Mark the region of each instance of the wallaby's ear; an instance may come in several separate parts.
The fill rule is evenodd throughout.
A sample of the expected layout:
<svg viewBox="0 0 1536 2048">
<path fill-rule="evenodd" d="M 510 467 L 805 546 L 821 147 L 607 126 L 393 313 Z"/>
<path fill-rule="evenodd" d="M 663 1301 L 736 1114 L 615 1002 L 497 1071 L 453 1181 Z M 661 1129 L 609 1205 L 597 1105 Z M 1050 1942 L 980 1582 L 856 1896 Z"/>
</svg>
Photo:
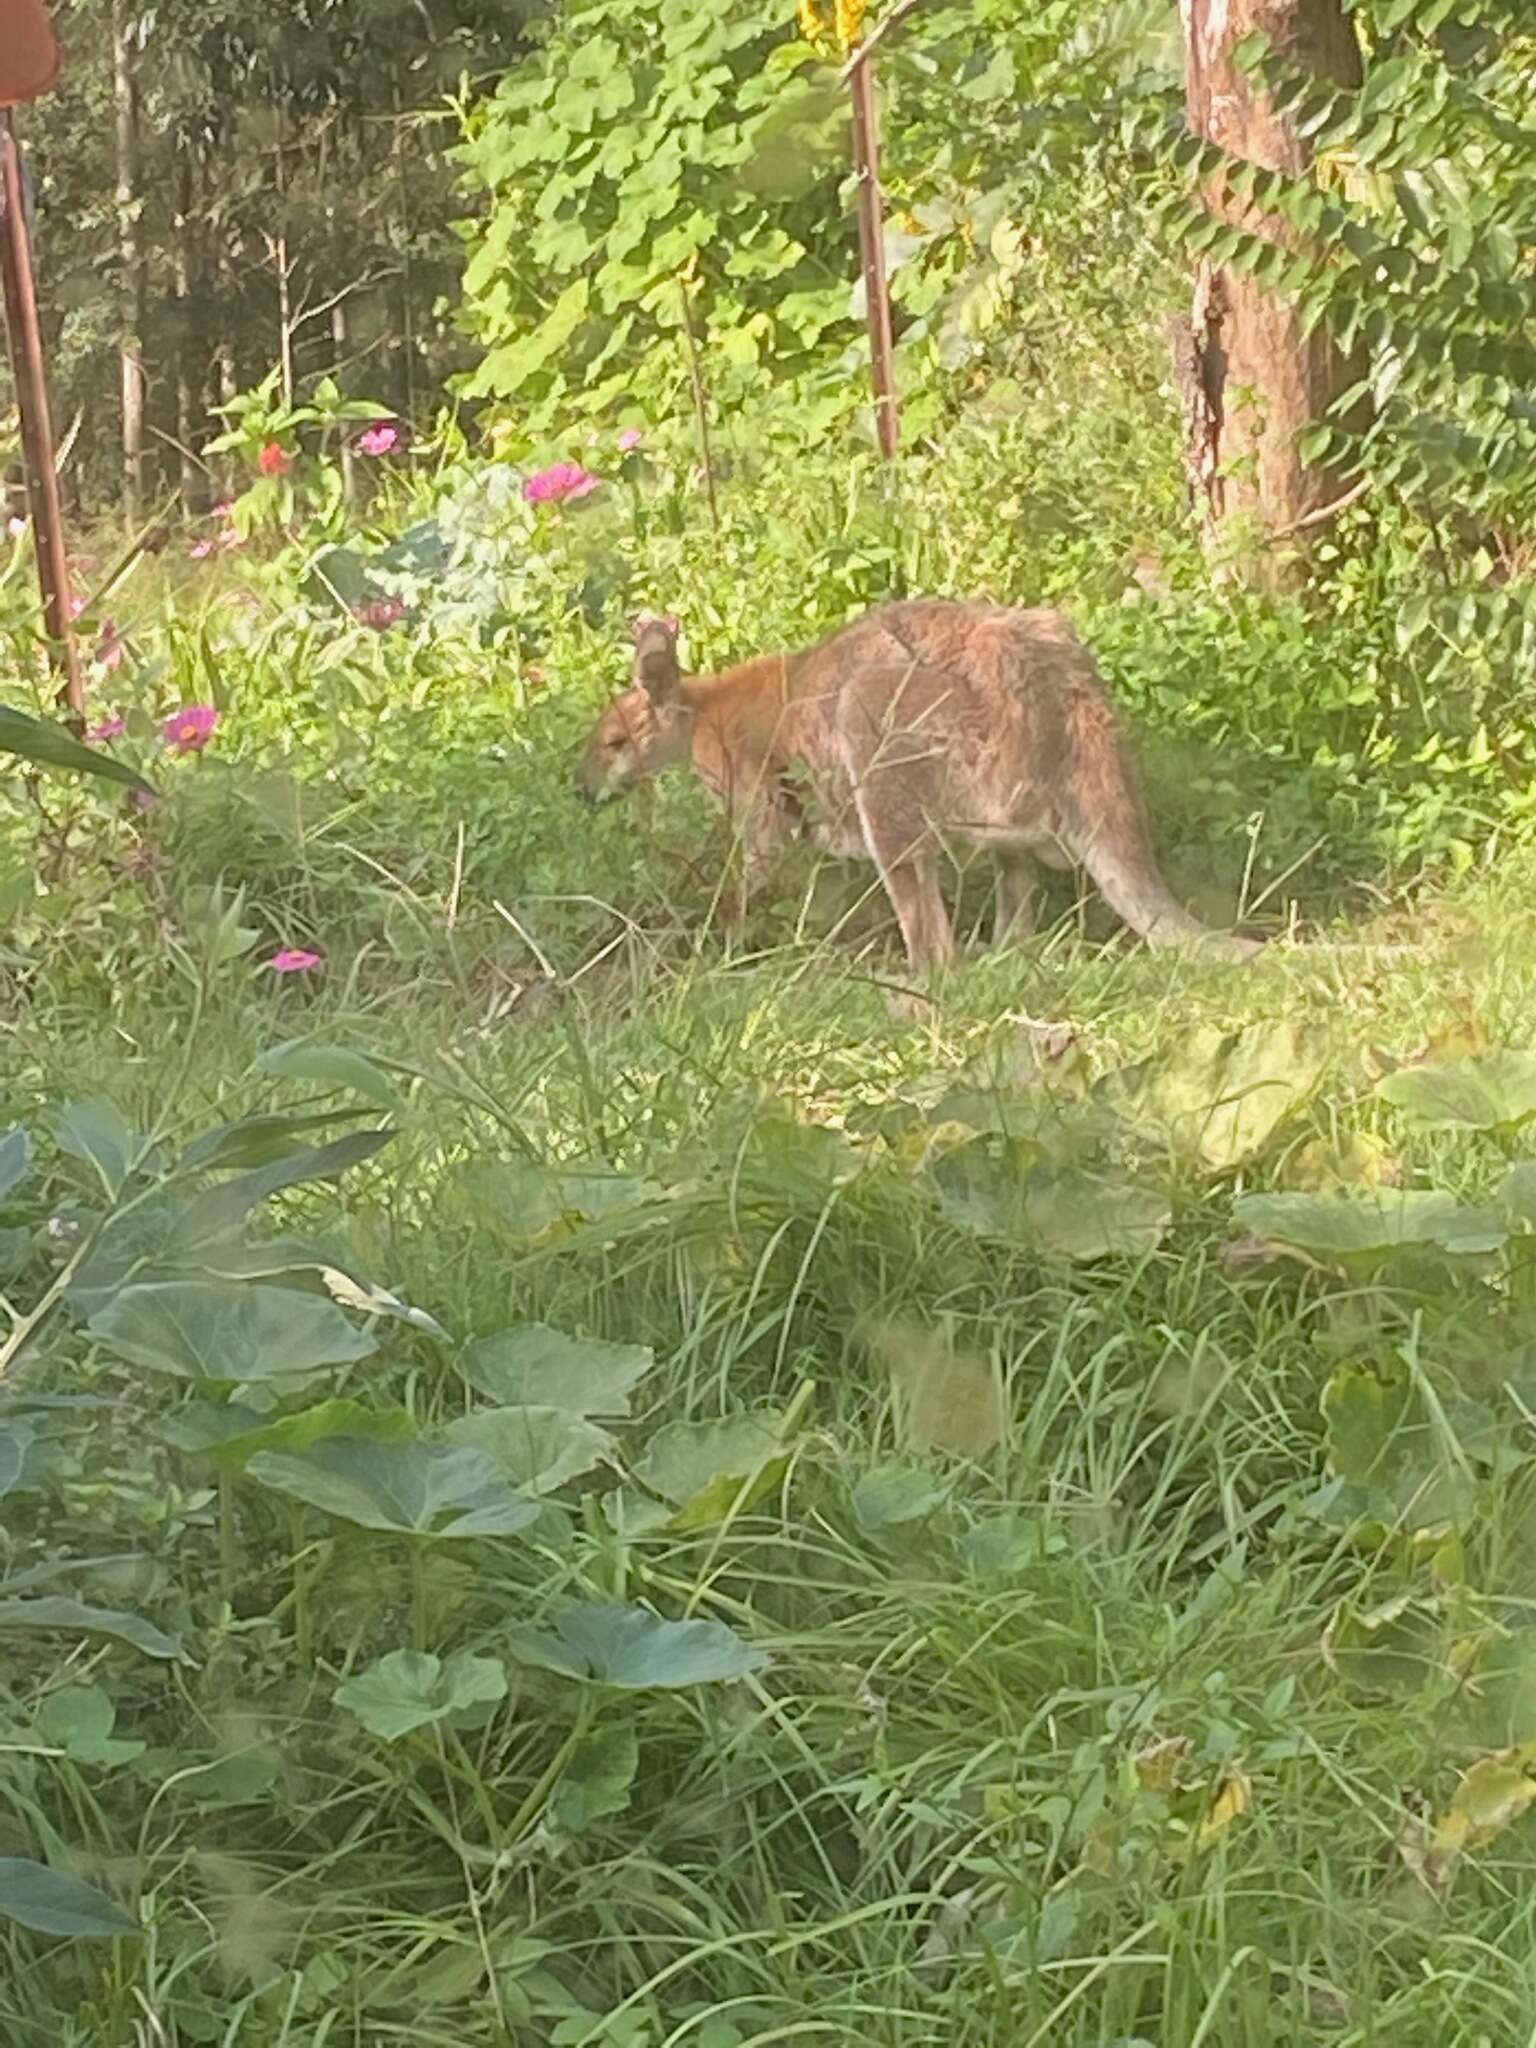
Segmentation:
<svg viewBox="0 0 1536 2048">
<path fill-rule="evenodd" d="M 660 618 L 642 614 L 634 623 L 635 654 L 634 680 L 656 704 L 664 703 L 676 694 L 681 679 L 677 658 L 678 621 L 673 617 Z"/>
</svg>

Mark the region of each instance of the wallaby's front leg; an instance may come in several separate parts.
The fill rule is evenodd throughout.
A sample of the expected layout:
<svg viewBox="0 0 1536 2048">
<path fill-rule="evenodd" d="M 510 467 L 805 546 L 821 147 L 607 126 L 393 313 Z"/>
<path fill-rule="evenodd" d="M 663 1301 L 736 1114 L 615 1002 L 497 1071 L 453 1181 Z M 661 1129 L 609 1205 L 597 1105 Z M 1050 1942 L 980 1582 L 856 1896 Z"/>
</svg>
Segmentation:
<svg viewBox="0 0 1536 2048">
<path fill-rule="evenodd" d="M 727 872 L 719 894 L 719 910 L 722 922 L 730 931 L 739 932 L 745 924 L 753 901 L 761 894 L 772 875 L 777 849 L 788 828 L 772 802 L 759 802 L 737 813 L 732 822 Z"/>
</svg>

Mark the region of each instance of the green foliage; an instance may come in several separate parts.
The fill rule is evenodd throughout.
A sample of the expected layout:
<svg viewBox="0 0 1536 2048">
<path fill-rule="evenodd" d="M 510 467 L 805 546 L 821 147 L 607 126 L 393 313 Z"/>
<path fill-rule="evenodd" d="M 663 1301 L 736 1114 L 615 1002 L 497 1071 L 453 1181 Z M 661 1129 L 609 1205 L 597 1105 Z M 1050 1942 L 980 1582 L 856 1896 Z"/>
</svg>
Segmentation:
<svg viewBox="0 0 1536 2048">
<path fill-rule="evenodd" d="M 476 1706 L 493 1705 L 505 1697 L 507 1689 L 506 1671 L 498 1661 L 460 1651 L 443 1660 L 429 1653 L 396 1650 L 336 1688 L 333 1696 L 337 1704 L 355 1714 L 369 1732 L 391 1743 L 414 1730 L 449 1718 Z"/>
<path fill-rule="evenodd" d="M 593 1603 L 566 1609 L 555 1617 L 553 1632 L 530 1628 L 514 1631 L 508 1642 L 511 1652 L 520 1662 L 567 1677 L 626 1690 L 673 1689 L 743 1678 L 765 1669 L 767 1658 L 744 1643 L 730 1628 L 716 1621 L 665 1621 L 639 1607 L 608 1603 Z"/>
<path fill-rule="evenodd" d="M 464 275 L 468 319 L 485 356 L 466 387 L 469 395 L 510 403 L 537 434 L 570 413 L 601 414 L 635 400 L 657 415 L 683 410 L 689 373 L 685 320 L 696 321 L 717 393 L 728 404 L 765 391 L 770 373 L 794 375 L 829 333 L 850 338 L 836 186 L 846 167 L 846 101 L 809 47 L 786 40 L 784 9 L 773 0 L 757 0 L 724 14 L 707 0 L 687 0 L 659 9 L 652 0 L 585 0 L 548 24 L 538 51 L 473 112 L 458 157 L 470 187 L 489 196 L 493 208 Z"/>
<path fill-rule="evenodd" d="M 140 1934 L 139 1924 L 102 1892 L 71 1875 L 25 1859 L 0 1857 L 0 1914 L 25 1927 L 50 1936 L 103 1939 Z"/>
<path fill-rule="evenodd" d="M 127 765 L 82 744 L 63 726 L 25 714 L 9 706 L 0 706 L 0 754 L 47 767 L 65 769 L 140 790 L 149 790 L 150 785 Z"/>
</svg>

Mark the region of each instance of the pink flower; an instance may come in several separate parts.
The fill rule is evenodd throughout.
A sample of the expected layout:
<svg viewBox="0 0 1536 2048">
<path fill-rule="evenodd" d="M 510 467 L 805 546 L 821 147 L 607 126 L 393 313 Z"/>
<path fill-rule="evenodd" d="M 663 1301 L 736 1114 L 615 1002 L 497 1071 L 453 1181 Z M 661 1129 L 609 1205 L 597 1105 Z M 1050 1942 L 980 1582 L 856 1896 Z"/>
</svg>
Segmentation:
<svg viewBox="0 0 1536 2048">
<path fill-rule="evenodd" d="M 27 530 L 27 521 L 20 516 L 12 515 L 7 522 L 7 534 L 14 541 L 21 539 Z"/>
<path fill-rule="evenodd" d="M 266 964 L 269 969 L 279 975 L 308 972 L 321 964 L 321 956 L 316 952 L 298 948 L 285 948 L 278 951 Z"/>
<path fill-rule="evenodd" d="M 164 744 L 174 752 L 181 755 L 201 752 L 206 746 L 219 722 L 217 708 L 210 704 L 192 704 L 184 707 L 172 714 L 164 723 L 162 730 Z"/>
<path fill-rule="evenodd" d="M 367 456 L 381 456 L 387 454 L 397 447 L 400 437 L 397 427 L 389 421 L 380 421 L 367 428 L 357 435 L 354 444 L 358 451 Z"/>
<path fill-rule="evenodd" d="M 214 551 L 215 544 L 213 540 L 205 537 L 198 540 L 188 550 L 189 558 L 195 560 L 202 560 L 211 556 Z"/>
<path fill-rule="evenodd" d="M 407 609 L 403 599 L 396 595 L 361 603 L 353 606 L 353 615 L 360 623 L 378 631 L 384 630 L 396 623 L 403 617 Z"/>
<path fill-rule="evenodd" d="M 242 544 L 241 537 L 236 529 L 231 526 L 222 530 L 217 538 L 217 549 L 221 552 L 227 552 L 239 548 Z"/>
<path fill-rule="evenodd" d="M 233 512 L 233 503 L 228 500 L 222 500 L 210 507 L 209 516 L 214 519 L 224 523 L 228 522 Z"/>
<path fill-rule="evenodd" d="M 69 605 L 70 618 L 78 618 L 84 613 L 87 607 L 87 599 L 82 595 L 76 595 L 71 597 Z"/>
<path fill-rule="evenodd" d="M 583 497 L 600 486 L 601 479 L 588 472 L 577 462 L 563 461 L 528 477 L 523 484 L 523 496 L 527 502 L 535 504 L 550 502 L 559 503 Z"/>
<path fill-rule="evenodd" d="M 113 714 L 103 719 L 88 729 L 84 736 L 87 743 L 101 744 L 119 737 L 126 731 L 126 719 L 120 715 Z"/>
<path fill-rule="evenodd" d="M 617 437 L 616 446 L 620 454 L 627 454 L 637 447 L 643 439 L 642 431 L 636 427 L 628 427 L 621 431 Z"/>
<path fill-rule="evenodd" d="M 258 458 L 258 466 L 262 474 L 270 478 L 276 478 L 287 475 L 293 468 L 293 457 L 278 442 L 269 442 L 261 448 Z"/>
</svg>

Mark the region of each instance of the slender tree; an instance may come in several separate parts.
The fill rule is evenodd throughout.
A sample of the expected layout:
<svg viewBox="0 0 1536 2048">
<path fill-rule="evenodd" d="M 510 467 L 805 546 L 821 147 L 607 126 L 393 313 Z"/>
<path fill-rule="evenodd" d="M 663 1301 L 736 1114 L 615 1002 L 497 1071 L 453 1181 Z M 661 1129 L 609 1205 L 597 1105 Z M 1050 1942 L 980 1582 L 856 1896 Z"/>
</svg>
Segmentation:
<svg viewBox="0 0 1536 2048">
<path fill-rule="evenodd" d="M 1338 492 L 1337 481 L 1303 461 L 1298 443 L 1304 429 L 1322 417 L 1353 379 L 1351 367 L 1322 328 L 1306 334 L 1297 308 L 1247 274 L 1200 261 L 1181 375 L 1188 412 L 1190 481 L 1210 533 L 1224 551 L 1230 547 L 1229 529 L 1238 522 L 1273 540 L 1303 533 Z M 1258 31 L 1291 63 L 1339 87 L 1358 88 L 1362 73 L 1360 47 L 1341 0 L 1180 0 L 1185 35 L 1187 115 L 1191 130 L 1236 158 L 1297 177 L 1311 168 L 1312 147 L 1235 57 L 1239 44 Z M 1218 180 L 1205 202 L 1224 218 L 1277 243 L 1295 242 L 1296 229 L 1255 207 Z"/>
<path fill-rule="evenodd" d="M 122 299 L 119 350 L 123 512 L 128 523 L 135 526 L 142 516 L 145 406 L 144 345 L 147 299 L 141 222 L 140 159 L 140 103 L 134 40 L 136 28 L 127 0 L 114 0 L 111 22 L 116 154 L 115 202 Z"/>
</svg>

